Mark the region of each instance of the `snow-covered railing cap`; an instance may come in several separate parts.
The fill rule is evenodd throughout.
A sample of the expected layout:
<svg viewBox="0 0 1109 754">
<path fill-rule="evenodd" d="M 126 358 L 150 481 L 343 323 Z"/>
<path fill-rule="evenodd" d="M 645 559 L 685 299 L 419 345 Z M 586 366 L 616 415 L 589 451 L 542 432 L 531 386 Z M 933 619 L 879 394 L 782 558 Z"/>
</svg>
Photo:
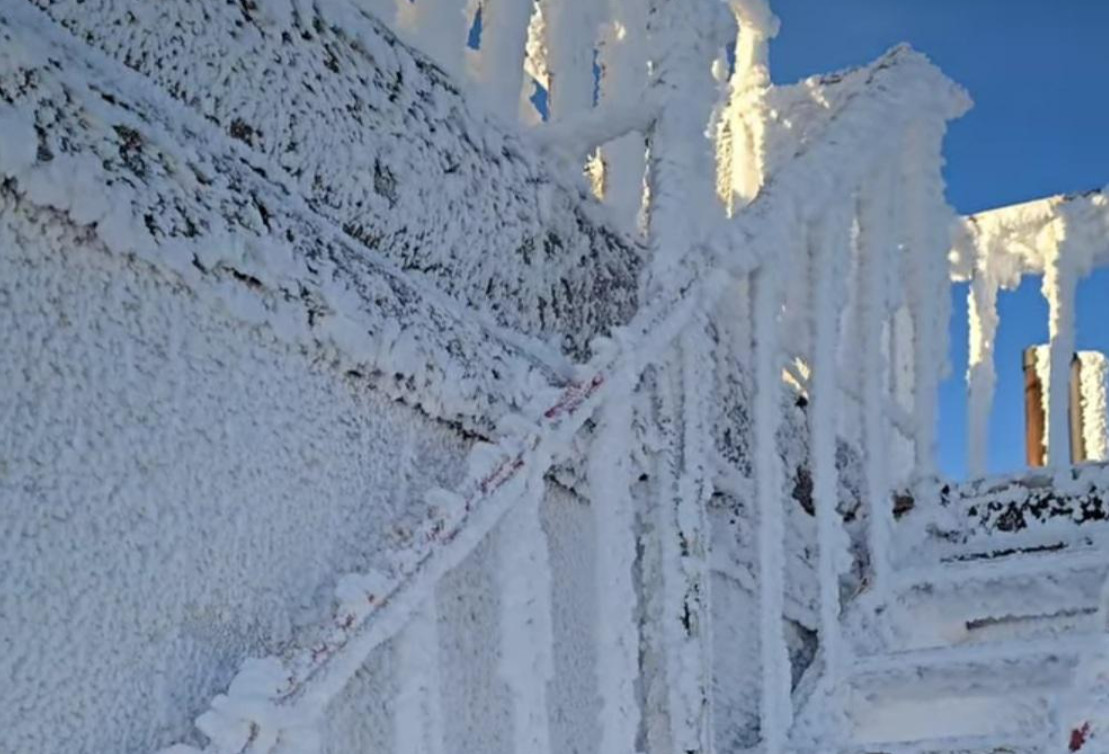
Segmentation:
<svg viewBox="0 0 1109 754">
<path fill-rule="evenodd" d="M 1013 275 L 1042 274 L 1057 244 L 1052 226 L 1058 221 L 1065 221 L 1067 238 L 1082 242 L 1082 247 L 1076 251 L 1087 264 L 1095 267 L 1109 264 L 1109 186 L 1101 189 L 1053 196 L 979 212 L 962 218 L 959 229 L 959 239 L 953 251 L 952 278 L 957 281 L 968 280 L 977 256 L 999 257 L 990 264 L 1007 270 Z"/>
<path fill-rule="evenodd" d="M 898 45 L 866 67 L 854 90 L 840 97 L 842 103 L 825 127 L 799 144 L 792 157 L 775 174 L 771 175 L 754 201 L 728 223 L 702 242 L 704 250 L 738 275 L 756 265 L 749 255 L 769 253 L 767 244 L 754 244 L 756 238 L 772 241 L 781 235 L 767 234 L 770 226 L 802 219 L 813 222 L 834 199 L 855 188 L 874 167 L 903 149 L 906 129 L 923 121 L 939 128 L 968 111 L 972 103 L 965 91 L 942 73 L 926 56 L 907 45 Z M 824 84 L 836 85 L 852 72 L 823 77 Z M 792 204 L 797 214 L 783 213 L 784 201 Z"/>
</svg>

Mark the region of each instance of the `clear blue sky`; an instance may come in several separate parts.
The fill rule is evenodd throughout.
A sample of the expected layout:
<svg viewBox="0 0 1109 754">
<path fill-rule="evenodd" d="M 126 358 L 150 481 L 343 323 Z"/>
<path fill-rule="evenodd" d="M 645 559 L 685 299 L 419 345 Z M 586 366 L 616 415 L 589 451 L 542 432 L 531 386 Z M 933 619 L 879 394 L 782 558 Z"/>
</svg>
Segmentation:
<svg viewBox="0 0 1109 754">
<path fill-rule="evenodd" d="M 770 0 L 783 28 L 772 46 L 772 73 L 777 83 L 788 83 L 809 75 L 865 63 L 902 40 L 930 56 L 950 77 L 967 88 L 975 102 L 974 109 L 951 127 L 946 145 L 948 198 L 958 211 L 967 213 L 1057 193 L 1089 189 L 1109 184 L 1109 0 Z M 990 471 L 1006 471 L 1023 467 L 1023 388 L 1019 357 L 1024 346 L 1047 341 L 1047 311 L 1036 279 L 1027 279 L 1018 291 L 1002 294 L 997 354 L 999 382 L 991 425 Z M 951 375 L 941 391 L 940 460 L 942 470 L 958 478 L 965 474 L 965 391 L 962 383 L 967 361 L 966 286 L 953 288 Z M 1078 348 L 1109 351 L 1109 269 L 1084 280 L 1078 294 Z"/>
</svg>

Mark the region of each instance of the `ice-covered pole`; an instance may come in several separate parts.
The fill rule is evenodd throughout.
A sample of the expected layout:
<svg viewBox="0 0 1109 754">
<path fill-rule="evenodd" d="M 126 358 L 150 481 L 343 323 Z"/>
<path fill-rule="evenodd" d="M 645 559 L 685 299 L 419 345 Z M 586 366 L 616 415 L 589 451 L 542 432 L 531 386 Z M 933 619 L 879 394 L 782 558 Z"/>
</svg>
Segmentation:
<svg viewBox="0 0 1109 754">
<path fill-rule="evenodd" d="M 732 0 L 730 5 L 738 26 L 734 69 L 729 82 L 727 103 L 717 114 L 719 138 L 723 141 L 716 148 L 721 197 L 730 209 L 748 204 L 761 188 L 765 177 L 764 158 L 766 143 L 766 118 L 765 95 L 770 83 L 769 60 L 769 41 L 778 33 L 779 23 L 765 0 Z"/>
<path fill-rule="evenodd" d="M 549 118 L 553 123 L 588 110 L 593 106 L 594 90 L 593 56 L 604 5 L 593 0 L 540 0 L 539 9 L 542 14 L 549 96 Z"/>
<path fill-rule="evenodd" d="M 769 41 L 777 35 L 780 28 L 780 21 L 772 12 L 767 0 L 731 0 L 731 6 L 739 26 L 735 55 L 735 71 L 733 80 L 744 88 L 768 86 L 770 82 L 769 61 Z"/>
<path fill-rule="evenodd" d="M 989 422 L 996 380 L 994 345 L 999 319 L 997 309 L 998 281 L 989 264 L 989 252 L 979 255 L 968 295 L 969 355 L 967 376 L 968 402 L 968 472 L 973 479 L 985 475 L 988 449 Z"/>
<path fill-rule="evenodd" d="M 651 214 L 650 222 L 653 256 L 651 273 L 655 282 L 664 287 L 668 276 L 701 233 L 706 219 L 720 208 L 715 196 L 714 160 L 707 130 L 717 93 L 717 85 L 711 74 L 711 65 L 715 57 L 714 43 L 717 8 L 711 0 L 693 0 L 683 3 L 666 0 L 649 0 L 648 37 L 653 55 L 651 86 L 662 105 L 650 142 Z"/>
<path fill-rule="evenodd" d="M 840 672 L 841 661 L 839 577 L 841 563 L 847 553 L 848 541 L 838 511 L 838 473 L 836 465 L 837 419 L 836 407 L 840 400 L 837 372 L 836 345 L 839 338 L 839 314 L 844 304 L 843 276 L 850 246 L 850 212 L 829 210 L 814 229 L 813 309 L 812 313 L 813 351 L 811 390 L 811 447 L 813 474 L 813 495 L 818 527 L 818 567 L 820 590 L 820 638 L 824 654 L 825 672 L 830 687 L 834 688 Z"/>
<path fill-rule="evenodd" d="M 466 70 L 464 59 L 467 37 L 474 7 L 470 0 L 421 0 L 415 3 L 397 2 L 396 21 L 402 31 L 424 53 L 432 58 L 460 83 L 465 80 Z"/>
<path fill-rule="evenodd" d="M 883 415 L 887 397 L 883 376 L 885 372 L 882 343 L 883 325 L 887 317 L 887 283 L 886 266 L 895 249 L 893 230 L 896 226 L 892 193 L 896 187 L 889 170 L 881 169 L 861 186 L 859 200 L 860 294 L 858 311 L 862 346 L 863 432 L 865 459 L 865 487 L 869 503 L 868 540 L 875 591 L 881 595 L 888 577 L 889 545 L 893 521 L 892 503 L 889 497 L 888 464 L 888 426 Z"/>
<path fill-rule="evenodd" d="M 1049 306 L 1049 373 L 1047 421 L 1048 427 L 1048 466 L 1059 468 L 1068 465 L 1070 438 L 1068 416 L 1071 362 L 1075 349 L 1075 326 L 1074 317 L 1077 282 L 1076 260 L 1068 252 L 1066 221 L 1061 217 L 1054 221 L 1052 229 L 1056 240 L 1052 252 L 1046 260 L 1042 289 Z"/>
<path fill-rule="evenodd" d="M 1109 460 L 1109 406 L 1107 376 L 1109 372 L 1109 360 L 1104 353 L 1092 351 L 1084 351 L 1079 353 L 1081 383 L 1080 384 L 1083 437 L 1085 460 L 1103 462 Z"/>
<path fill-rule="evenodd" d="M 921 478 L 935 475 L 936 430 L 939 384 L 946 366 L 950 311 L 949 294 L 950 285 L 948 253 L 952 242 L 950 229 L 954 220 L 953 212 L 944 199 L 944 186 L 942 174 L 942 146 L 946 125 L 918 120 L 907 130 L 902 163 L 906 236 L 908 247 L 906 293 L 912 321 L 913 352 L 912 357 L 912 409 L 914 417 L 914 472 Z"/>
<path fill-rule="evenodd" d="M 756 399 L 754 411 L 754 433 L 756 453 L 754 466 L 758 507 L 759 602 L 762 691 L 760 710 L 763 745 L 766 754 L 781 754 L 792 714 L 790 695 L 790 664 L 783 633 L 784 583 L 784 518 L 781 461 L 778 454 L 777 431 L 780 419 L 781 363 L 778 338 L 778 309 L 780 286 L 774 264 L 759 268 L 754 281 L 754 338 Z"/>
<path fill-rule="evenodd" d="M 600 95 L 604 103 L 622 105 L 642 100 L 648 84 L 648 51 L 646 43 L 647 0 L 609 0 L 610 20 L 603 35 L 600 48 L 600 64 L 601 68 Z M 604 170 L 604 199 L 613 209 L 623 227 L 635 228 L 643 209 L 646 162 L 646 139 L 643 133 L 631 132 L 605 145 L 602 151 Z"/>
</svg>

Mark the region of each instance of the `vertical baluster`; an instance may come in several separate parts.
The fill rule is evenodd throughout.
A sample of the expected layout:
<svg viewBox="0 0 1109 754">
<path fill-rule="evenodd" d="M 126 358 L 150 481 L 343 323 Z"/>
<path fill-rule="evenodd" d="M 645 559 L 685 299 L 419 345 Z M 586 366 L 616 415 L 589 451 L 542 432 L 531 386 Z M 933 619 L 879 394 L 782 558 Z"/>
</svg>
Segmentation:
<svg viewBox="0 0 1109 754">
<path fill-rule="evenodd" d="M 790 694 L 790 662 L 783 631 L 784 579 L 785 574 L 783 490 L 777 436 L 781 405 L 781 363 L 778 340 L 779 294 L 778 273 L 771 265 L 765 265 L 754 275 L 754 336 L 756 399 L 754 410 L 755 481 L 758 504 L 759 608 L 760 615 L 759 632 L 762 668 L 761 727 L 765 754 L 779 754 L 783 749 L 792 714 Z"/>
<path fill-rule="evenodd" d="M 424 53 L 434 60 L 459 83 L 463 82 L 467 73 L 464 56 L 474 5 L 467 0 L 417 0 L 413 2 L 397 0 L 396 21 L 400 31 Z"/>
<path fill-rule="evenodd" d="M 848 541 L 838 511 L 838 473 L 836 465 L 837 424 L 836 407 L 840 400 L 835 349 L 839 336 L 839 312 L 843 305 L 843 277 L 850 240 L 850 213 L 829 211 L 816 227 L 812 277 L 814 281 L 812 323 L 814 345 L 812 367 L 810 428 L 814 502 L 818 527 L 818 565 L 820 589 L 820 640 L 824 652 L 825 676 L 829 688 L 834 689 L 840 676 L 841 658 L 839 574 L 847 553 Z"/>
<path fill-rule="evenodd" d="M 726 126 L 724 136 L 729 143 L 718 148 L 718 171 L 725 175 L 719 192 L 730 213 L 750 203 L 761 189 L 765 177 L 766 115 L 766 91 L 770 84 L 769 61 L 769 40 L 777 35 L 780 24 L 765 0 L 731 0 L 730 4 L 738 25 L 736 41 L 734 70 L 729 82 L 728 104 L 721 116 Z"/>
<path fill-rule="evenodd" d="M 481 0 L 481 41 L 476 63 L 476 75 L 491 109 L 501 117 L 510 122 L 516 122 L 519 116 L 520 99 L 524 84 L 524 64 L 528 25 L 533 5 L 532 0 Z"/>
<path fill-rule="evenodd" d="M 549 95 L 548 104 L 550 121 L 555 122 L 593 108 L 594 89 L 593 58 L 601 17 L 604 6 L 596 0 L 538 0 L 543 21 L 541 39 L 532 42 L 543 48 L 536 53 L 544 58 L 548 77 L 547 86 Z"/>
<path fill-rule="evenodd" d="M 1109 434 L 1106 429 L 1109 418 L 1109 384 L 1106 379 L 1109 374 L 1109 360 L 1103 353 L 1087 351 L 1079 354 L 1080 362 L 1082 426 L 1084 431 L 1083 444 L 1087 461 L 1104 462 L 1109 460 Z"/>
<path fill-rule="evenodd" d="M 398 693 L 395 705 L 394 751 L 406 754 L 444 754 L 443 721 L 440 698 L 438 614 L 434 595 L 413 613 L 407 627 L 400 634 L 396 642 Z"/>
<path fill-rule="evenodd" d="M 1067 231 L 1065 220 L 1061 218 L 1054 221 L 1052 230 L 1055 242 L 1053 250 L 1046 260 L 1042 289 L 1049 306 L 1049 359 L 1050 363 L 1047 419 L 1048 443 L 1048 465 L 1059 468 L 1069 464 L 1069 447 L 1070 443 L 1068 409 L 1071 362 L 1075 349 L 1075 329 L 1074 310 L 1078 276 L 1073 254 L 1069 254 L 1066 241 Z"/>
<path fill-rule="evenodd" d="M 720 204 L 715 200 L 714 160 L 710 141 L 705 137 L 718 87 L 711 74 L 711 64 L 715 57 L 714 34 L 717 9 L 707 0 L 679 3 L 662 0 L 650 0 L 648 35 L 655 63 L 652 70 L 652 87 L 664 105 L 652 133 L 650 155 L 651 231 L 654 236 L 652 270 L 655 280 L 664 282 L 703 227 L 701 213 L 716 211 Z"/>
<path fill-rule="evenodd" d="M 888 398 L 884 384 L 885 370 L 882 351 L 882 334 L 887 315 L 886 282 L 885 266 L 888 255 L 893 253 L 890 230 L 893 225 L 891 194 L 893 190 L 892 174 L 884 170 L 863 187 L 859 197 L 860 301 L 859 311 L 862 348 L 863 422 L 864 451 L 866 460 L 866 495 L 870 504 L 868 534 L 871 563 L 876 593 L 883 594 L 888 573 L 889 545 L 893 521 L 892 502 L 889 497 L 887 445 L 888 441 L 884 410 Z"/>
<path fill-rule="evenodd" d="M 678 751 L 700 754 L 712 752 L 711 695 L 711 640 L 709 614 L 708 534 L 705 507 L 710 492 L 706 478 L 704 401 L 711 358 L 701 318 L 689 324 L 677 347 L 677 364 L 672 361 L 662 370 L 659 388 L 659 412 L 667 447 L 660 462 L 658 507 L 664 599 L 663 630 L 666 647 L 668 706 L 672 746 Z"/>
<path fill-rule="evenodd" d="M 917 475 L 927 477 L 935 475 L 935 459 L 938 393 L 943 366 L 947 360 L 950 278 L 946 259 L 950 241 L 946 226 L 939 218 L 951 216 L 943 195 L 942 161 L 941 157 L 944 129 L 918 122 L 907 131 L 902 162 L 902 175 L 908 248 L 906 290 L 913 331 L 913 385 L 912 408 L 914 416 L 915 444 L 914 467 Z"/>
<path fill-rule="evenodd" d="M 632 394 L 635 388 L 635 376 L 628 371 L 614 376 L 609 389 L 611 396 L 601 408 L 599 422 L 588 459 L 588 476 L 595 533 L 597 634 L 597 679 L 600 702 L 599 718 L 601 734 L 599 752 L 635 752 L 640 716 L 635 686 L 638 675 L 640 633 L 637 618 L 637 598 L 633 575 L 637 546 L 636 520 L 631 491 L 633 418 Z"/>
<path fill-rule="evenodd" d="M 542 526 L 540 511 L 545 489 L 544 475 L 549 465 L 546 459 L 536 459 L 523 498 L 509 511 L 501 522 L 498 543 L 500 553 L 501 621 L 502 647 L 500 673 L 510 691 L 512 702 L 513 751 L 540 754 L 550 754 L 550 740 L 547 698 L 547 686 L 553 675 L 553 641 L 551 621 L 551 576 L 547 538 Z"/>
<path fill-rule="evenodd" d="M 635 102 L 643 96 L 648 82 L 648 49 L 646 45 L 646 0 L 609 0 L 608 5 L 611 15 L 600 45 L 600 63 L 602 70 L 600 93 L 603 102 L 619 105 Z M 617 139 L 604 146 L 602 153 L 604 168 L 604 197 L 625 229 L 637 228 L 643 208 L 646 161 L 646 140 L 644 134 L 633 132 Z"/>
<path fill-rule="evenodd" d="M 988 451 L 989 422 L 996 380 L 994 345 L 999 319 L 997 307 L 998 282 L 989 265 L 992 250 L 987 249 L 979 255 L 968 295 L 969 357 L 967 376 L 968 398 L 968 471 L 971 477 L 980 477 L 986 474 Z"/>
</svg>

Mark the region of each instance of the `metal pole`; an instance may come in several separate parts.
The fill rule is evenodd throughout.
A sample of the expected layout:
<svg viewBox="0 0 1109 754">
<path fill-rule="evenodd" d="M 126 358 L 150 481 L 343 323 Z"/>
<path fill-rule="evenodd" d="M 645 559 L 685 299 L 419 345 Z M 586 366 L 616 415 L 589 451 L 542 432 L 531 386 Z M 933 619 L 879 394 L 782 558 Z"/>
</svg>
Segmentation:
<svg viewBox="0 0 1109 754">
<path fill-rule="evenodd" d="M 1070 371 L 1069 400 L 1068 410 L 1070 435 L 1070 455 L 1072 464 L 1084 463 L 1087 459 L 1087 450 L 1085 446 L 1084 420 L 1082 404 L 1081 362 L 1077 353 L 1072 358 Z"/>
<path fill-rule="evenodd" d="M 1036 369 L 1036 345 L 1024 349 L 1022 358 L 1025 389 L 1025 429 L 1026 463 L 1032 467 L 1044 467 L 1046 454 L 1044 444 L 1045 430 L 1045 415 L 1043 401 L 1043 386 Z"/>
</svg>

